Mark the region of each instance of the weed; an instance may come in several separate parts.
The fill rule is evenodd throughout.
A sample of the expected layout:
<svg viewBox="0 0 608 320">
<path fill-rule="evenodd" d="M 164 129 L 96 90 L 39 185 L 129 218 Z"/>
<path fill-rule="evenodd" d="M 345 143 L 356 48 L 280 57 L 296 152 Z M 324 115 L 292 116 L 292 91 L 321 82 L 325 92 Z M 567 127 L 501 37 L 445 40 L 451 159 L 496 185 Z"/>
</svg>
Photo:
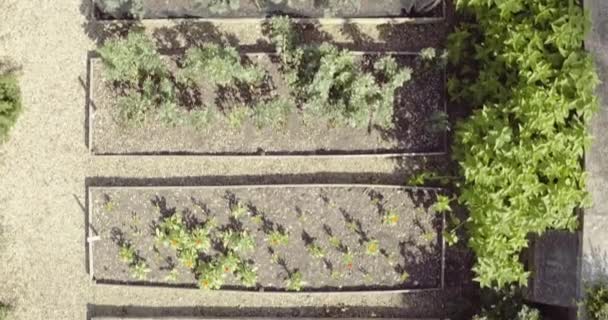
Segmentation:
<svg viewBox="0 0 608 320">
<path fill-rule="evenodd" d="M 151 271 L 151 270 L 146 262 L 142 260 L 141 260 L 130 266 L 132 267 L 131 268 L 131 276 L 136 279 L 139 280 L 146 280 L 148 275 Z"/>
<path fill-rule="evenodd" d="M 285 283 L 287 290 L 292 291 L 301 291 L 306 283 L 306 282 L 303 281 L 303 277 L 301 273 L 302 272 L 297 271 L 290 274 Z"/>
<path fill-rule="evenodd" d="M 377 256 L 380 251 L 380 245 L 378 240 L 372 239 L 374 240 L 370 240 L 365 243 L 365 253 L 369 256 Z"/>
<path fill-rule="evenodd" d="M 398 224 L 400 217 L 394 210 L 386 210 L 382 218 L 382 223 L 389 226 L 394 226 Z"/>
<path fill-rule="evenodd" d="M 12 73 L 7 73 L 5 74 L 0 74 L 0 142 L 4 141 L 8 136 L 10 130 L 13 126 L 22 110 L 21 95 L 16 75 Z"/>
<path fill-rule="evenodd" d="M 307 249 L 309 253 L 312 257 L 317 259 L 321 259 L 325 257 L 325 252 L 322 247 L 321 247 L 317 244 L 312 243 L 307 246 Z"/>
<path fill-rule="evenodd" d="M 271 232 L 270 233 L 266 239 L 267 242 L 274 246 L 286 246 L 289 242 L 289 233 L 278 230 L 276 230 Z"/>
<path fill-rule="evenodd" d="M 119 257 L 121 261 L 125 263 L 130 265 L 135 263 L 137 255 L 133 246 L 128 243 L 124 243 L 120 246 L 119 251 Z"/>
</svg>

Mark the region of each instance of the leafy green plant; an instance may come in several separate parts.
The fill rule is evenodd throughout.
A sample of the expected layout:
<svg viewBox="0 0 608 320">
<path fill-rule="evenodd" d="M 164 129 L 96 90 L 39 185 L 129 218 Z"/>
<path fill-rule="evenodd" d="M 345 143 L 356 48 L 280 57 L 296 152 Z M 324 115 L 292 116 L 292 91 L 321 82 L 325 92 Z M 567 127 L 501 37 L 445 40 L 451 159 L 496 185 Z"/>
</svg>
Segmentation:
<svg viewBox="0 0 608 320">
<path fill-rule="evenodd" d="M 258 66 L 245 66 L 241 61 L 241 57 L 236 49 L 230 46 L 221 46 L 217 44 L 207 43 L 199 47 L 190 49 L 186 52 L 179 78 L 184 81 L 198 84 L 205 83 L 210 83 L 221 86 L 230 86 L 238 83 L 242 83 L 250 85 L 259 85 L 265 76 L 265 71 Z"/>
<path fill-rule="evenodd" d="M 143 19 L 145 12 L 143 4 L 143 0 L 95 0 L 95 4 L 101 9 L 104 14 L 107 14 L 115 18 L 123 18 L 126 14 L 127 18 Z"/>
<path fill-rule="evenodd" d="M 599 283 L 589 287 L 586 291 L 586 296 L 584 302 L 585 309 L 590 320 L 608 320 L 608 288 L 605 283 Z"/>
<path fill-rule="evenodd" d="M 4 320 L 8 319 L 9 315 L 11 314 L 12 310 L 13 309 L 11 305 L 0 302 L 0 320 Z"/>
<path fill-rule="evenodd" d="M 382 223 L 389 226 L 394 226 L 398 224 L 400 217 L 398 213 L 397 213 L 393 210 L 386 210 L 382 218 Z"/>
<path fill-rule="evenodd" d="M 250 235 L 247 231 L 238 231 L 228 230 L 223 233 L 222 240 L 223 245 L 226 249 L 241 253 L 248 252 L 254 250 L 255 246 L 255 241 L 254 237 Z"/>
<path fill-rule="evenodd" d="M 289 242 L 289 234 L 286 232 L 278 230 L 273 230 L 275 231 L 270 232 L 266 240 L 268 242 L 272 245 L 275 246 L 286 246 Z"/>
<path fill-rule="evenodd" d="M 306 283 L 303 279 L 301 272 L 297 271 L 296 272 L 292 272 L 286 280 L 285 284 L 288 291 L 301 291 Z"/>
<path fill-rule="evenodd" d="M 125 38 L 115 38 L 108 41 L 98 51 L 104 67 L 104 74 L 106 79 L 115 84 L 120 91 L 120 96 L 117 102 L 120 119 L 127 123 L 140 123 L 144 121 L 149 113 L 158 109 L 165 110 L 172 110 L 176 108 L 176 96 L 175 87 L 169 78 L 169 72 L 166 64 L 160 56 L 153 42 L 144 34 L 140 32 L 132 32 Z M 174 121 L 174 117 L 170 117 L 170 121 Z"/>
<path fill-rule="evenodd" d="M 309 253 L 312 257 L 317 259 L 321 259 L 325 257 L 325 252 L 323 248 L 317 244 L 313 243 L 312 243 L 307 246 L 307 249 Z"/>
<path fill-rule="evenodd" d="M 142 260 L 140 260 L 130 266 L 131 272 L 131 276 L 134 278 L 138 280 L 146 280 L 148 275 L 151 271 L 151 270 L 146 262 Z"/>
<path fill-rule="evenodd" d="M 378 240 L 374 239 L 370 240 L 365 243 L 365 253 L 369 256 L 377 256 L 380 251 L 380 244 Z"/>
<path fill-rule="evenodd" d="M 281 98 L 275 98 L 268 101 L 261 102 L 254 106 L 252 114 L 253 120 L 258 129 L 269 127 L 273 129 L 279 129 L 284 128 L 287 124 L 289 115 L 295 108 L 295 104 L 287 99 Z"/>
<path fill-rule="evenodd" d="M 199 264 L 196 271 L 199 288 L 203 290 L 217 290 L 221 288 L 225 281 L 225 276 L 221 266 L 217 259 L 212 260 L 212 261 Z"/>
<path fill-rule="evenodd" d="M 377 60 L 373 66 L 373 72 L 365 72 L 360 59 L 347 50 L 341 50 L 331 44 L 325 43 L 320 46 L 306 46 L 298 45 L 298 37 L 291 19 L 283 17 L 275 17 L 270 22 L 268 28 L 269 36 L 281 59 L 283 72 L 292 90 L 296 101 L 302 102 L 304 112 L 315 119 L 321 118 L 336 126 L 346 126 L 364 128 L 375 125 L 391 128 L 393 121 L 393 107 L 395 91 L 411 78 L 411 70 L 399 66 L 393 57 L 385 56 Z"/>
<path fill-rule="evenodd" d="M 22 110 L 21 95 L 17 77 L 13 72 L 0 74 L 0 142 L 4 141 L 8 136 L 10 130 L 16 121 Z"/>
<path fill-rule="evenodd" d="M 257 268 L 256 268 L 249 264 L 244 262 L 241 262 L 238 267 L 236 271 L 237 278 L 246 286 L 251 287 L 255 286 L 257 282 Z"/>
<path fill-rule="evenodd" d="M 199 253 L 203 253 L 208 252 L 211 247 L 211 234 L 214 229 L 216 224 L 214 220 L 210 220 L 202 226 L 200 225 L 188 230 L 183 220 L 182 214 L 178 212 L 164 219 L 155 229 L 155 238 L 157 242 L 161 243 L 166 247 L 170 247 L 175 250 L 180 261 L 185 267 L 192 269 L 196 267 Z"/>
<path fill-rule="evenodd" d="M 121 261 L 130 265 L 134 263 L 135 263 L 137 256 L 135 250 L 132 245 L 128 243 L 124 243 L 120 246 L 119 251 L 119 257 Z"/>
<path fill-rule="evenodd" d="M 525 305 L 520 290 L 513 287 L 496 290 L 484 290 L 481 303 L 482 305 L 482 311 L 471 319 L 475 320 L 501 320 L 505 319 L 524 320 L 541 320 L 540 312 L 536 309 Z"/>
<path fill-rule="evenodd" d="M 466 224 L 469 235 L 468 243 L 477 256 L 474 272 L 479 285 L 503 287 L 511 283 L 527 284 L 528 273 L 518 259 L 520 252 L 528 245 L 527 238 L 530 234 L 541 234 L 549 229 L 563 229 L 574 230 L 577 226 L 576 208 L 588 206 L 590 201 L 585 186 L 586 175 L 581 165 L 585 147 L 589 144 L 587 126 L 597 106 L 595 92 L 598 79 L 592 60 L 582 46 L 588 22 L 582 9 L 572 1 L 547 0 L 539 1 L 510 0 L 499 3 L 495 1 L 459 0 L 457 5 L 462 16 L 468 17 L 449 38 L 449 59 L 454 71 L 447 85 L 452 102 L 470 105 L 477 108 L 470 117 L 458 124 L 455 135 L 454 156 L 459 163 L 463 179 L 461 184 L 459 202 L 467 206 L 470 215 Z"/>
</svg>

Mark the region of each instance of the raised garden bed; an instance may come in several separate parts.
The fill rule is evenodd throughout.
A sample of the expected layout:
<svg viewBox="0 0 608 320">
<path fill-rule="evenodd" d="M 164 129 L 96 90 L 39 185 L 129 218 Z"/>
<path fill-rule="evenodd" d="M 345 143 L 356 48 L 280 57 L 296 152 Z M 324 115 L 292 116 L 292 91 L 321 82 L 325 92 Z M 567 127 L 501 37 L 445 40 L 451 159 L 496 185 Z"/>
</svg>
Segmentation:
<svg viewBox="0 0 608 320">
<path fill-rule="evenodd" d="M 99 20 L 192 18 L 207 19 L 256 19 L 260 20 L 270 16 L 283 15 L 307 19 L 325 19 L 329 18 L 371 20 L 383 19 L 389 22 L 394 21 L 417 20 L 421 21 L 443 19 L 445 8 L 444 0 L 413 0 L 409 1 L 397 0 L 332 0 L 328 1 L 306 0 L 280 0 L 174 0 L 170 1 L 160 0 L 91 0 L 93 4 L 93 17 Z"/>
<path fill-rule="evenodd" d="M 322 121 L 305 121 L 299 112 L 291 112 L 285 118 L 285 125 L 281 128 L 259 128 L 251 121 L 245 121 L 237 127 L 223 121 L 213 121 L 202 128 L 196 125 L 182 124 L 175 126 L 168 126 L 158 121 L 149 121 L 137 126 L 126 126 L 118 120 L 115 106 L 118 95 L 111 83 L 104 79 L 103 66 L 99 59 L 92 59 L 90 63 L 90 140 L 91 152 L 97 155 L 130 154 L 260 155 L 309 155 L 372 154 L 387 155 L 417 153 L 446 153 L 447 143 L 445 128 L 437 127 L 436 119 L 437 115 L 445 114 L 445 78 L 443 69 L 428 68 L 416 53 L 390 53 L 402 67 L 406 66 L 412 69 L 412 79 L 397 90 L 394 106 L 395 124 L 392 130 L 340 127 L 333 127 Z M 266 96 L 283 97 L 289 95 L 288 86 L 279 71 L 278 56 L 266 53 L 243 55 L 246 61 L 263 67 L 271 77 L 265 83 Z M 202 85 L 199 89 L 202 104 L 215 104 L 221 107 L 231 107 L 242 102 L 243 97 L 236 93 L 218 92 L 214 87 Z M 356 53 L 364 63 L 370 64 L 381 56 L 376 53 Z M 164 57 L 168 64 L 175 65 L 177 57 Z"/>
<path fill-rule="evenodd" d="M 178 187 L 89 187 L 89 257 L 91 275 L 97 283 L 179 286 L 191 288 L 208 284 L 209 266 L 220 267 L 221 289 L 272 291 L 296 290 L 313 291 L 403 290 L 441 288 L 443 283 L 443 215 L 435 213 L 433 205 L 440 190 L 368 185 L 276 185 L 272 186 Z M 196 243 L 184 240 L 184 234 L 205 234 L 210 244 L 204 249 L 198 250 L 193 262 L 182 243 Z M 241 277 L 240 266 L 254 271 L 255 279 L 245 282 Z M 249 243 L 233 241 L 236 234 L 248 234 Z M 229 267 L 227 256 L 238 257 L 238 267 Z M 120 259 L 125 257 L 124 251 L 131 251 L 130 259 Z M 181 224 L 174 221 L 181 216 Z"/>
</svg>

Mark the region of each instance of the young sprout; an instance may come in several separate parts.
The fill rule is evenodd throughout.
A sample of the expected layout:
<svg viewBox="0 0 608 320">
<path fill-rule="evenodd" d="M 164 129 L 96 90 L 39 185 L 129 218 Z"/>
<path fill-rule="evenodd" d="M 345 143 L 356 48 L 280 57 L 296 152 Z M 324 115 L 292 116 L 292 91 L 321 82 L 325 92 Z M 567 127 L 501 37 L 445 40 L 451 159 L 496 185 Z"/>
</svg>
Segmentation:
<svg viewBox="0 0 608 320">
<path fill-rule="evenodd" d="M 116 202 L 113 200 L 108 196 L 107 195 L 106 200 L 103 205 L 103 208 L 105 212 L 109 213 L 113 211 L 117 206 Z"/>
<path fill-rule="evenodd" d="M 198 282 L 199 288 L 203 290 L 215 290 L 220 289 L 224 282 L 224 274 L 215 261 L 207 262 L 200 265 L 199 266 L 196 271 Z"/>
<path fill-rule="evenodd" d="M 209 228 L 203 227 L 198 227 L 192 231 L 192 238 L 191 236 L 193 246 L 196 250 L 205 252 L 209 250 L 211 246 L 210 232 Z"/>
<path fill-rule="evenodd" d="M 230 274 L 234 273 L 237 269 L 240 263 L 241 262 L 239 257 L 234 254 L 233 252 L 229 252 L 229 253 L 219 258 L 219 265 L 221 269 L 224 274 Z"/>
<path fill-rule="evenodd" d="M 255 241 L 254 237 L 250 235 L 247 231 L 236 232 L 232 230 L 227 230 L 222 236 L 222 241 L 223 245 L 227 250 L 231 250 L 242 253 L 254 250 L 255 246 Z"/>
<path fill-rule="evenodd" d="M 260 225 L 263 223 L 263 216 L 259 214 L 251 217 L 251 221 L 255 224 L 259 226 Z"/>
<path fill-rule="evenodd" d="M 325 253 L 323 249 L 319 245 L 312 243 L 307 246 L 307 249 L 310 255 L 314 258 L 321 259 L 325 257 Z"/>
<path fill-rule="evenodd" d="M 374 239 L 375 240 L 370 240 L 366 242 L 365 247 L 366 245 L 366 254 L 370 256 L 376 256 L 379 252 L 380 250 L 379 245 L 379 241 Z"/>
<path fill-rule="evenodd" d="M 177 280 L 179 276 L 179 272 L 177 268 L 175 267 L 173 267 L 169 272 L 165 278 L 166 281 L 171 282 L 177 282 Z"/>
<path fill-rule="evenodd" d="M 275 230 L 270 233 L 266 239 L 271 245 L 276 246 L 287 245 L 289 241 L 289 235 L 288 233 L 277 230 Z"/>
<path fill-rule="evenodd" d="M 245 206 L 242 202 L 238 201 L 237 203 L 232 206 L 231 211 L 232 216 L 237 220 L 246 215 L 249 215 L 250 213 L 246 205 Z"/>
<path fill-rule="evenodd" d="M 342 242 L 338 237 L 334 236 L 332 236 L 331 238 L 330 236 L 329 242 L 332 247 L 336 249 L 338 249 L 342 247 Z"/>
<path fill-rule="evenodd" d="M 448 197 L 443 195 L 438 195 L 435 203 L 432 207 L 436 212 L 440 213 L 451 212 L 452 210 L 450 203 L 453 200 Z"/>
<path fill-rule="evenodd" d="M 287 290 L 292 291 L 301 291 L 303 287 L 306 283 L 303 280 L 302 274 L 298 271 L 296 271 L 291 274 L 286 280 L 286 286 Z"/>
<path fill-rule="evenodd" d="M 395 211 L 391 210 L 387 210 L 384 215 L 383 218 L 383 224 L 390 226 L 394 226 L 398 223 L 400 218 L 398 214 Z"/>
<path fill-rule="evenodd" d="M 409 280 L 410 276 L 408 272 L 404 271 L 400 274 L 399 280 L 400 279 L 401 282 L 407 282 Z"/>
<path fill-rule="evenodd" d="M 420 56 L 423 60 L 427 61 L 431 61 L 435 59 L 437 55 L 436 49 L 431 47 L 427 47 L 429 48 L 425 48 L 420 51 Z"/>
<path fill-rule="evenodd" d="M 353 268 L 354 255 L 349 251 L 343 254 L 342 261 L 345 266 L 348 270 L 352 270 Z"/>
<path fill-rule="evenodd" d="M 249 264 L 244 262 L 241 262 L 238 267 L 236 271 L 237 277 L 243 284 L 244 285 L 248 287 L 253 287 L 256 285 L 257 281 L 257 268 L 256 268 Z"/>
<path fill-rule="evenodd" d="M 191 269 L 195 267 L 196 262 L 198 258 L 198 253 L 194 250 L 183 250 L 185 251 L 181 251 L 178 255 L 178 259 L 183 266 L 189 269 Z"/>
<path fill-rule="evenodd" d="M 131 267 L 131 276 L 136 279 L 138 280 L 142 280 L 142 281 L 147 279 L 147 274 L 151 271 L 149 267 L 145 261 L 139 261 Z"/>
<path fill-rule="evenodd" d="M 120 246 L 119 253 L 120 260 L 125 263 L 129 264 L 133 264 L 135 261 L 136 257 L 136 253 L 134 248 L 129 244 L 125 243 Z"/>
<path fill-rule="evenodd" d="M 339 279 L 343 278 L 344 274 L 341 272 L 337 270 L 333 270 L 331 273 L 331 278 L 335 280 L 341 280 Z"/>
<path fill-rule="evenodd" d="M 424 241 L 429 243 L 434 241 L 436 238 L 436 234 L 435 232 L 427 231 L 422 234 L 421 237 Z"/>
</svg>

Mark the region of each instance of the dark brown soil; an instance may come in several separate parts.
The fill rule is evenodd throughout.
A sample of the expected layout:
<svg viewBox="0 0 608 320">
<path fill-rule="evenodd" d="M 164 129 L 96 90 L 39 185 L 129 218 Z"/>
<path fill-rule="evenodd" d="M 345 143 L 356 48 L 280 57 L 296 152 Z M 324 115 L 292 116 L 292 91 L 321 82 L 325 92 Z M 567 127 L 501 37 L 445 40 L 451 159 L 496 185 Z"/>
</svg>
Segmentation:
<svg viewBox="0 0 608 320">
<path fill-rule="evenodd" d="M 376 0 L 304 0 L 292 1 L 289 6 L 285 0 L 283 4 L 273 4 L 270 0 L 268 6 L 259 6 L 260 0 L 240 0 L 238 9 L 231 11 L 228 7 L 218 10 L 214 10 L 207 4 L 198 5 L 196 1 L 190 0 L 143 0 L 144 14 L 143 19 L 190 18 L 263 18 L 274 15 L 287 15 L 295 17 L 316 18 L 330 17 L 351 18 L 374 18 L 383 17 L 387 18 L 406 17 L 441 17 L 443 13 L 443 2 L 431 11 L 425 13 L 407 12 L 408 8 L 404 5 L 402 0 L 386 0 L 382 1 Z M 128 19 L 133 18 L 128 6 L 112 11 L 104 11 L 104 6 L 97 5 L 105 0 L 96 0 L 95 13 L 98 19 Z"/>
<path fill-rule="evenodd" d="M 355 154 L 421 152 L 445 152 L 446 131 L 434 129 L 433 115 L 445 109 L 444 94 L 444 75 L 442 70 L 434 68 L 429 69 L 415 54 L 394 55 L 400 64 L 414 69 L 412 79 L 399 89 L 395 102 L 395 120 L 394 129 L 388 130 L 377 128 L 368 129 L 331 126 L 322 121 L 304 121 L 301 113 L 295 109 L 290 115 L 284 128 L 269 127 L 260 129 L 248 119 L 239 127 L 231 127 L 224 116 L 202 127 L 185 124 L 170 126 L 153 117 L 140 126 L 127 125 L 117 119 L 117 111 L 114 105 L 118 99 L 112 84 L 104 81 L 103 68 L 99 60 L 92 60 L 92 113 L 93 152 L 97 154 L 207 154 L 211 155 L 232 154 L 336 154 L 350 153 Z M 268 54 L 250 54 L 247 59 L 264 66 L 270 76 L 268 96 L 286 96 L 290 94 L 274 56 Z M 220 108 L 227 108 L 245 103 L 240 95 L 220 95 L 214 87 L 204 86 L 199 88 L 200 106 L 216 105 Z M 367 60 L 377 59 L 377 55 L 365 55 Z"/>
<path fill-rule="evenodd" d="M 220 226 L 231 227 L 238 225 L 230 217 L 230 203 L 235 199 L 249 206 L 250 215 L 240 218 L 241 228 L 250 232 L 255 238 L 256 246 L 255 251 L 242 257 L 251 260 L 258 269 L 258 290 L 283 290 L 289 273 L 300 270 L 306 283 L 304 289 L 313 291 L 338 290 L 406 289 L 437 288 L 441 286 L 442 272 L 442 216 L 434 213 L 431 207 L 436 195 L 434 190 L 413 190 L 396 187 L 353 187 L 333 186 L 265 187 L 232 187 L 154 188 L 92 188 L 90 199 L 92 233 L 101 237 L 93 246 L 94 277 L 97 281 L 113 283 L 138 283 L 131 277 L 128 266 L 118 257 L 119 241 L 127 241 L 133 245 L 139 255 L 150 265 L 151 271 L 146 281 L 139 283 L 155 285 L 178 285 L 195 286 L 196 282 L 192 272 L 179 265 L 179 278 L 174 284 L 165 279 L 171 267 L 179 263 L 172 249 L 159 246 L 155 253 L 154 227 L 163 217 L 181 211 L 188 221 L 203 221 L 215 217 Z M 286 230 L 290 236 L 288 245 L 274 249 L 285 261 L 284 265 L 272 261 L 266 232 L 280 228 Z M 351 269 L 342 262 L 343 252 L 329 244 L 330 234 L 338 237 L 355 255 Z M 305 245 L 309 238 L 325 250 L 325 258 L 317 259 L 309 255 Z M 371 256 L 365 253 L 365 243 L 370 238 L 380 242 L 381 253 Z M 398 224 L 391 226 L 381 223 L 385 210 L 391 210 L 399 215 Z M 225 288 L 244 289 L 236 279 L 228 275 Z M 255 215 L 263 215 L 265 223 L 254 222 Z M 404 281 L 400 278 L 404 271 L 410 276 Z"/>
</svg>

